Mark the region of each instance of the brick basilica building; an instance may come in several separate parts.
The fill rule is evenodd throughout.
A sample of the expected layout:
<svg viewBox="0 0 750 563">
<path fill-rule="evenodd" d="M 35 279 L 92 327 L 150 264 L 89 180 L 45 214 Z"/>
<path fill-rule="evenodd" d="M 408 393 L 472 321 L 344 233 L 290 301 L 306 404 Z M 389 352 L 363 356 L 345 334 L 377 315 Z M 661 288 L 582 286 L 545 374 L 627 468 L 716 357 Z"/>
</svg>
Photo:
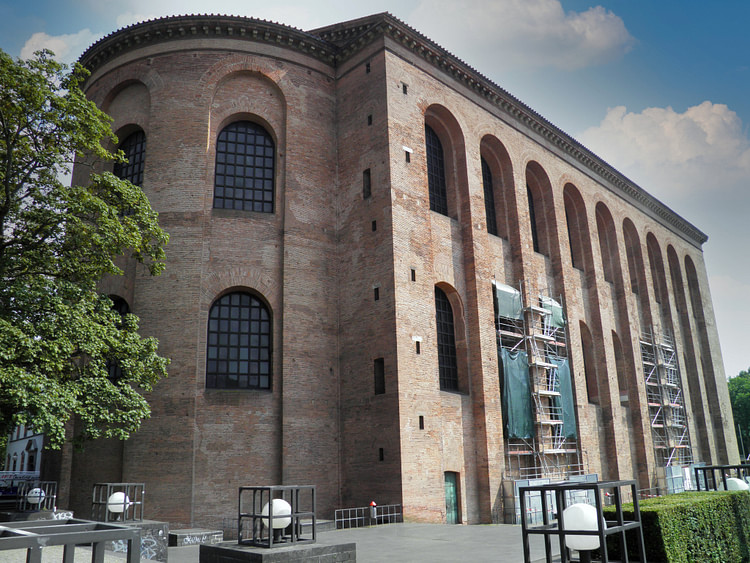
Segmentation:
<svg viewBox="0 0 750 563">
<path fill-rule="evenodd" d="M 92 72 L 83 89 L 108 114 L 130 163 L 113 171 L 142 186 L 170 237 L 166 272 L 157 279 L 131 264 L 123 277 L 104 280 L 102 289 L 141 319 L 142 333 L 158 337 L 162 354 L 171 358 L 170 374 L 149 397 L 153 415 L 127 442 L 99 441 L 79 453 L 65 448 L 44 471 L 60 485 L 60 503 L 87 517 L 94 482 L 145 482 L 147 518 L 203 527 L 235 515 L 239 485 L 316 484 L 319 517 L 332 517 L 334 508 L 399 503 L 407 520 L 469 523 L 514 521 L 516 487 L 526 479 L 635 478 L 642 489 L 671 490 L 692 462 L 729 463 L 739 459 L 702 249 L 705 234 L 480 73 L 390 14 L 380 14 L 309 31 L 249 18 L 201 15 L 164 18 L 126 27 L 94 43 L 79 60 Z"/>
</svg>

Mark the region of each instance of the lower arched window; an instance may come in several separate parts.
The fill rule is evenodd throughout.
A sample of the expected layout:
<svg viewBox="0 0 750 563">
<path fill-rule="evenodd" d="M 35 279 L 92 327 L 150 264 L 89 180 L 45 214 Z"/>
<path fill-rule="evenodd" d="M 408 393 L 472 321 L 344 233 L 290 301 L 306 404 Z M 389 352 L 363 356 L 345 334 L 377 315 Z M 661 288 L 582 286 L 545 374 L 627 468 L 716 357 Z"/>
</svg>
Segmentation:
<svg viewBox="0 0 750 563">
<path fill-rule="evenodd" d="M 254 295 L 244 292 L 235 292 L 224 295 L 214 302 L 209 312 L 206 375 L 206 387 L 224 389 L 271 389 L 271 319 L 269 310 L 265 304 Z"/>
<path fill-rule="evenodd" d="M 458 368 L 453 309 L 447 296 L 441 288 L 435 286 L 435 299 L 437 334 L 439 374 L 439 384 L 441 390 L 458 391 Z"/>
</svg>

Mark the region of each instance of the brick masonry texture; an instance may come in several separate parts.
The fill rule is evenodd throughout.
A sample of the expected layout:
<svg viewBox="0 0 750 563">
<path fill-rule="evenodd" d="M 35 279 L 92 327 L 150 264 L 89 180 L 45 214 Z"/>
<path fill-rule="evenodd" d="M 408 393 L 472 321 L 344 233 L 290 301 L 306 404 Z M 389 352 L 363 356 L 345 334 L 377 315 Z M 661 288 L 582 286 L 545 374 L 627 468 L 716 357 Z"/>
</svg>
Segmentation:
<svg viewBox="0 0 750 563">
<path fill-rule="evenodd" d="M 212 527 L 236 514 L 237 488 L 244 485 L 316 484 L 319 517 L 332 517 L 335 508 L 401 502 L 406 520 L 445 521 L 445 472 L 458 473 L 459 519 L 471 523 L 503 520 L 503 483 L 514 477 L 506 465 L 492 291 L 493 281 L 520 287 L 531 300 L 541 293 L 560 297 L 565 304 L 581 454 L 587 470 L 604 478 L 637 479 L 640 488 L 659 486 L 640 351 L 643 327 L 673 334 L 681 370 L 694 459 L 711 463 L 735 462 L 738 457 L 699 231 L 602 163 L 515 99 L 393 17 L 383 14 L 307 33 L 259 20 L 213 16 L 178 17 L 139 24 L 106 37 L 81 57 L 93 71 L 85 86 L 87 95 L 112 116 L 119 138 L 140 127 L 147 139 L 143 187 L 170 237 L 166 272 L 156 279 L 129 262 L 124 277 L 102 280 L 102 291 L 122 296 L 141 320 L 142 333 L 158 337 L 162 354 L 172 359 L 168 377 L 151 393 L 152 417 L 125 443 L 104 441 L 61 455 L 55 469 L 70 508 L 85 518 L 94 482 L 146 482 L 146 516 L 186 526 Z M 206 389 L 205 378 L 208 312 L 215 299 L 232 290 L 248 290 L 266 302 L 272 317 L 273 382 L 271 391 Z M 256 121 L 270 133 L 276 145 L 274 214 L 212 209 L 216 139 L 222 128 L 236 120 Z M 436 285 L 448 294 L 454 313 L 459 379 L 457 393 L 439 389 L 434 294 Z M 449 216 L 430 211 L 425 150 L 425 123 L 439 135 L 445 152 Z M 480 156 L 491 164 L 500 237 L 487 232 Z M 540 253 L 533 246 L 526 186 L 534 196 Z M 582 340 L 590 334 L 589 378 L 596 380 L 596 397 L 587 386 Z M 386 392 L 375 394 L 374 363 L 382 357 Z M 370 169 L 371 195 L 363 194 L 363 171 Z"/>
</svg>

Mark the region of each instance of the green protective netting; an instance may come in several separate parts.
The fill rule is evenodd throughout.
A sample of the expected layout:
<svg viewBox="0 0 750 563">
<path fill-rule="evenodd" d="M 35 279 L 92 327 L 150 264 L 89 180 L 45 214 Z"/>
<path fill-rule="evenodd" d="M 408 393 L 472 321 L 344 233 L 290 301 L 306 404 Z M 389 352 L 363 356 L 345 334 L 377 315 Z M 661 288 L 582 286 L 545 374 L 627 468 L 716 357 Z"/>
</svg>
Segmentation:
<svg viewBox="0 0 750 563">
<path fill-rule="evenodd" d="M 522 308 L 522 304 L 520 291 L 510 286 L 496 282 L 494 283 L 495 291 L 495 301 L 497 310 L 497 314 L 501 317 L 516 319 L 521 320 L 523 315 Z"/>
<path fill-rule="evenodd" d="M 577 438 L 576 416 L 571 377 L 570 370 L 567 358 L 559 358 L 551 360 L 557 365 L 557 376 L 554 390 L 560 393 L 560 397 L 554 397 L 553 402 L 555 407 L 562 407 L 563 433 L 566 438 Z"/>
<path fill-rule="evenodd" d="M 499 353 L 501 364 L 502 398 L 503 419 L 506 437 L 528 439 L 532 438 L 534 433 L 534 424 L 531 405 L 531 396 L 529 382 L 529 375 L 528 360 L 526 352 L 521 350 L 512 352 L 504 348 L 500 348 Z"/>
<path fill-rule="evenodd" d="M 544 309 L 551 311 L 551 317 L 550 321 L 553 326 L 560 328 L 565 328 L 565 319 L 562 305 L 553 299 L 548 297 L 543 296 L 541 299 L 541 304 Z"/>
</svg>

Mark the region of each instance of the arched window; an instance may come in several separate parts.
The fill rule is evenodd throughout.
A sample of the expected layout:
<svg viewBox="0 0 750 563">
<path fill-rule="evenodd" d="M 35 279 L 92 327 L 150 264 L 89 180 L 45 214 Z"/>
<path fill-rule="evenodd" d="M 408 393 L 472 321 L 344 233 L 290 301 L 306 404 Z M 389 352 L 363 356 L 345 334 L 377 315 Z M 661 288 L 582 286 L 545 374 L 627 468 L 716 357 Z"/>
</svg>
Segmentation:
<svg viewBox="0 0 750 563">
<path fill-rule="evenodd" d="M 533 250 L 536 252 L 540 252 L 539 236 L 538 232 L 535 208 L 534 199 L 533 193 L 532 193 L 530 188 L 527 185 L 527 195 L 529 211 L 529 218 L 531 230 L 532 238 Z"/>
<path fill-rule="evenodd" d="M 144 132 L 141 129 L 127 136 L 124 140 L 118 147 L 125 155 L 127 162 L 122 163 L 120 162 L 115 163 L 113 170 L 113 174 L 119 178 L 128 181 L 137 186 L 142 186 L 143 180 L 143 174 L 145 159 L 145 152 L 146 140 Z"/>
<path fill-rule="evenodd" d="M 219 133 L 216 150 L 215 186 L 214 195 L 214 208 L 232 209 L 268 213 L 274 213 L 275 144 L 269 133 L 260 125 L 247 121 L 238 121 L 227 126 Z"/>
<path fill-rule="evenodd" d="M 123 298 L 116 295 L 110 295 L 110 299 L 112 300 L 112 309 L 116 311 L 123 317 L 130 312 L 128 304 Z M 110 359 L 106 364 L 110 381 L 115 382 L 119 380 L 122 376 L 122 370 L 119 362 Z"/>
<path fill-rule="evenodd" d="M 215 301 L 209 312 L 206 378 L 206 388 L 271 389 L 271 318 L 269 310 L 263 302 L 253 295 L 243 292 L 233 292 L 225 295 Z"/>
<path fill-rule="evenodd" d="M 487 229 L 490 234 L 498 235 L 497 221 L 495 203 L 493 183 L 492 173 L 489 165 L 486 160 L 482 156 L 481 160 L 482 176 L 484 193 L 485 209 L 486 213 Z"/>
<path fill-rule="evenodd" d="M 599 396 L 598 379 L 596 367 L 596 362 L 594 357 L 593 340 L 590 332 L 584 321 L 579 321 L 581 336 L 581 348 L 583 356 L 584 371 L 588 398 L 588 403 L 599 403 Z"/>
<path fill-rule="evenodd" d="M 448 216 L 448 210 L 446 177 L 444 155 L 442 144 L 438 136 L 429 125 L 425 125 L 426 153 L 430 207 L 431 210 Z"/>
<path fill-rule="evenodd" d="M 435 300 L 438 350 L 439 382 L 440 390 L 458 391 L 458 367 L 453 310 L 448 297 L 442 289 L 435 287 Z"/>
</svg>

